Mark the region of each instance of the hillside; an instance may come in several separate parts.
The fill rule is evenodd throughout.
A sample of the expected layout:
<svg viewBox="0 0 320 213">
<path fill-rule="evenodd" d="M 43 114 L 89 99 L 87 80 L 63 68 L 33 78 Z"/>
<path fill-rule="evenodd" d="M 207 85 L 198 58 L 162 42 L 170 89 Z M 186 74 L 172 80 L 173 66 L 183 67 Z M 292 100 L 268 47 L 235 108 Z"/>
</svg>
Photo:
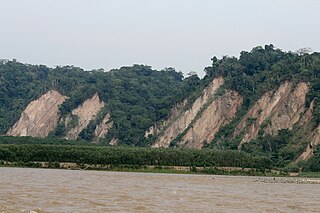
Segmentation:
<svg viewBox="0 0 320 213">
<path fill-rule="evenodd" d="M 156 71 L 147 66 L 137 65 L 104 72 L 102 70 L 86 71 L 73 66 L 59 67 L 52 69 L 41 65 L 36 66 L 3 60 L 0 66 L 0 95 L 1 103 L 0 108 L 1 134 L 17 136 L 50 137 L 89 141 L 95 143 L 124 144 L 138 146 L 229 149 L 242 150 L 257 156 L 261 155 L 270 157 L 276 165 L 282 167 L 293 161 L 305 160 L 318 153 L 317 148 L 320 136 L 320 53 L 309 54 L 302 51 L 298 53 L 284 52 L 269 45 L 263 47 L 255 47 L 250 52 L 242 51 L 239 58 L 232 57 L 212 58 L 212 66 L 205 68 L 206 76 L 200 80 L 195 74 L 186 78 L 171 68 L 160 71 Z"/>
<path fill-rule="evenodd" d="M 101 70 L 85 71 L 79 68 L 70 66 L 51 68 L 41 65 L 37 66 L 20 63 L 16 61 L 2 60 L 0 64 L 0 134 L 4 134 L 16 136 L 53 137 L 75 139 L 108 143 L 113 139 L 118 140 L 123 144 L 142 146 L 146 146 L 148 142 L 144 138 L 144 131 L 155 122 L 164 118 L 172 106 L 189 94 L 192 88 L 188 87 L 187 81 L 183 81 L 183 75 L 170 68 L 160 71 L 156 71 L 147 66 L 137 65 L 130 67 L 125 67 L 107 72 Z M 107 130 L 104 123 L 100 124 L 103 120 L 110 120 Z M 104 137 L 106 131 L 108 131 L 108 135 Z M 52 127 L 46 127 L 49 123 Z M 100 130 L 95 127 L 99 125 Z M 108 114 L 111 118 L 106 118 Z"/>
</svg>

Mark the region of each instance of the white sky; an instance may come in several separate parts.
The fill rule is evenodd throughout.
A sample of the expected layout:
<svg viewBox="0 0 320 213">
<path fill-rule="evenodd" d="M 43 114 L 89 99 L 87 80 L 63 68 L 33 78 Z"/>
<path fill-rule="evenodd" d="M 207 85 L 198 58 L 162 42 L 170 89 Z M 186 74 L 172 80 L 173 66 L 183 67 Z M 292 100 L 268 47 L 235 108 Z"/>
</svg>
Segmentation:
<svg viewBox="0 0 320 213">
<path fill-rule="evenodd" d="M 320 0 L 172 0 L 0 0 L 0 59 L 16 59 L 21 62 L 33 64 L 43 64 L 53 67 L 57 65 L 74 65 L 89 70 L 97 68 L 103 68 L 107 70 L 133 64 L 145 64 L 159 70 L 170 66 L 187 73 L 191 71 L 196 71 L 202 76 L 204 67 L 210 65 L 212 56 L 222 57 L 223 55 L 238 56 L 241 50 L 251 50 L 253 46 L 272 44 L 281 49 L 294 51 L 303 47 L 309 47 L 316 51 L 320 51 Z"/>
</svg>

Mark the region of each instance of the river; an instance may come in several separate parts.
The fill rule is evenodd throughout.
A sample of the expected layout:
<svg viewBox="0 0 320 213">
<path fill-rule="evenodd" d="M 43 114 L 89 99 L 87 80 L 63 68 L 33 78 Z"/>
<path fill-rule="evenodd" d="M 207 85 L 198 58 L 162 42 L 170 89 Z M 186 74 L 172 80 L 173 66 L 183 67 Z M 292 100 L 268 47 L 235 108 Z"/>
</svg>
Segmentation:
<svg viewBox="0 0 320 213">
<path fill-rule="evenodd" d="M 272 183 L 273 178 L 200 175 L 137 173 L 96 171 L 68 170 L 42 169 L 16 168 L 0 168 L 0 212 L 124 212 L 320 212 L 320 184 Z"/>
</svg>

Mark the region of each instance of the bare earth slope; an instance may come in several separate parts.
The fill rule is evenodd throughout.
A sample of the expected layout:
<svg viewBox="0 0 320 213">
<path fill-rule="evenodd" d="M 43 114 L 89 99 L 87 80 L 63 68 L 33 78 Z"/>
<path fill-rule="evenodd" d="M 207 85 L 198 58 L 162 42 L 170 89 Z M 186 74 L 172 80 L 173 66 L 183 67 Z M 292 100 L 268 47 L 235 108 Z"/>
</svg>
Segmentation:
<svg viewBox="0 0 320 213">
<path fill-rule="evenodd" d="M 227 124 L 231 121 L 238 109 L 241 105 L 243 100 L 241 96 L 237 92 L 231 91 L 227 91 L 224 95 L 217 97 L 204 111 L 201 115 L 187 132 L 182 139 L 181 144 L 185 144 L 185 146 L 192 148 L 202 148 L 205 143 L 209 143 L 213 140 L 214 136 L 218 131 L 221 127 Z"/>
<path fill-rule="evenodd" d="M 293 91 L 293 84 L 285 81 L 279 88 L 275 93 L 269 92 L 265 93 L 257 102 L 248 112 L 238 125 L 235 130 L 234 136 L 243 133 L 243 138 L 242 143 L 249 142 L 249 141 L 257 138 L 261 127 L 266 126 L 263 130 L 264 135 L 267 134 L 273 135 L 277 134 L 278 130 L 283 129 L 289 129 L 300 120 L 301 116 L 305 110 L 306 95 L 308 91 L 308 86 L 305 82 L 299 83 Z"/>
<path fill-rule="evenodd" d="M 66 139 L 74 140 L 77 139 L 80 132 L 87 127 L 90 122 L 104 106 L 104 102 L 100 100 L 99 95 L 96 93 L 94 96 L 89 99 L 88 99 L 82 103 L 82 104 L 72 111 L 72 115 L 77 117 L 78 118 L 76 126 L 75 126 L 68 131 L 65 138 Z M 70 116 L 68 116 L 65 121 L 66 127 L 70 121 Z"/>
<path fill-rule="evenodd" d="M 96 127 L 94 133 L 94 135 L 97 141 L 98 140 L 106 136 L 109 130 L 113 125 L 113 123 L 114 122 L 110 121 L 110 113 L 107 113 L 104 118 Z"/>
<path fill-rule="evenodd" d="M 47 137 L 50 131 L 54 130 L 56 128 L 59 118 L 59 106 L 68 98 L 62 95 L 58 92 L 54 90 L 49 90 L 46 94 L 42 95 L 39 99 L 30 102 L 26 109 L 22 112 L 20 118 L 14 125 L 7 133 L 7 135 L 14 136 L 24 136 L 43 137 Z"/>
<path fill-rule="evenodd" d="M 310 143 L 306 149 L 299 157 L 297 160 L 298 161 L 303 160 L 307 160 L 311 157 L 313 156 L 314 147 L 320 144 L 320 124 L 314 131 L 311 136 L 310 139 L 311 142 Z"/>
<path fill-rule="evenodd" d="M 169 125 L 165 126 L 160 125 L 160 129 L 155 130 L 154 126 L 152 132 L 160 132 L 159 136 L 153 147 L 168 147 L 173 140 L 186 129 L 195 117 L 200 110 L 203 105 L 212 97 L 217 90 L 224 82 L 224 78 L 215 78 L 212 82 L 203 92 L 201 96 L 195 101 L 190 109 L 186 111 L 178 113 L 176 116 L 172 116 L 166 121 L 164 123 Z"/>
</svg>

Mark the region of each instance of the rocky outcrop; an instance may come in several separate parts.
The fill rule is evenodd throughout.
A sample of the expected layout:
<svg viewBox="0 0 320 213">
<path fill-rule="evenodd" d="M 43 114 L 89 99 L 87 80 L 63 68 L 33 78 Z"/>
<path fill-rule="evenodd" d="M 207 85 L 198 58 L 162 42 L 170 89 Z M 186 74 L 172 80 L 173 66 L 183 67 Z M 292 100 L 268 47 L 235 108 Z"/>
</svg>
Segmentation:
<svg viewBox="0 0 320 213">
<path fill-rule="evenodd" d="M 113 123 L 114 122 L 110 121 L 110 113 L 107 113 L 103 119 L 96 127 L 94 132 L 94 136 L 96 140 L 100 140 L 98 139 L 102 138 L 107 135 L 108 132 L 111 127 L 112 129 Z"/>
<path fill-rule="evenodd" d="M 158 133 L 158 138 L 152 147 L 168 147 L 173 140 L 180 134 L 187 129 L 190 124 L 196 116 L 202 107 L 207 103 L 209 99 L 213 97 L 218 88 L 224 83 L 224 79 L 221 77 L 213 80 L 209 86 L 204 90 L 202 94 L 193 104 L 190 109 L 184 111 L 181 106 L 174 115 L 175 116 L 170 116 L 168 120 L 158 126 L 161 128 L 153 127 L 151 132 L 149 129 L 148 135 L 150 132 Z M 186 104 L 182 104 L 182 107 L 184 105 Z"/>
<path fill-rule="evenodd" d="M 241 106 L 243 100 L 241 96 L 236 92 L 231 91 L 227 91 L 224 95 L 217 97 L 203 112 L 200 116 L 190 128 L 184 136 L 180 144 L 190 148 L 202 148 L 204 144 L 212 141 L 215 135 L 221 127 L 229 123 L 232 119 L 236 113 L 238 108 Z"/>
<path fill-rule="evenodd" d="M 59 106 L 68 98 L 62 95 L 58 92 L 54 90 L 50 90 L 39 98 L 29 103 L 25 110 L 21 114 L 20 119 L 15 123 L 13 127 L 8 130 L 7 135 L 14 136 L 24 136 L 43 137 L 47 137 L 49 133 L 56 128 L 58 123 L 59 118 Z"/>
<path fill-rule="evenodd" d="M 71 112 L 71 115 L 67 116 L 66 120 L 65 118 L 65 124 L 67 128 L 73 117 L 77 118 L 76 124 L 71 128 L 68 130 L 65 139 L 75 140 L 77 139 L 80 132 L 87 127 L 91 120 L 94 119 L 97 114 L 104 106 L 104 102 L 100 100 L 100 99 L 97 93 L 94 96 L 89 99 L 85 101 L 79 106 Z"/>
<path fill-rule="evenodd" d="M 305 110 L 306 95 L 308 91 L 308 86 L 305 82 L 299 83 L 293 90 L 293 84 L 288 82 L 284 82 L 279 88 L 276 92 L 268 92 L 263 95 L 257 102 L 248 112 L 244 118 L 239 123 L 235 130 L 234 136 L 241 134 L 243 135 L 242 143 L 248 142 L 252 140 L 257 138 L 259 131 L 262 131 L 264 135 L 268 134 L 273 135 L 277 134 L 278 130 L 283 129 L 290 129 L 300 120 L 301 116 Z"/>
</svg>

